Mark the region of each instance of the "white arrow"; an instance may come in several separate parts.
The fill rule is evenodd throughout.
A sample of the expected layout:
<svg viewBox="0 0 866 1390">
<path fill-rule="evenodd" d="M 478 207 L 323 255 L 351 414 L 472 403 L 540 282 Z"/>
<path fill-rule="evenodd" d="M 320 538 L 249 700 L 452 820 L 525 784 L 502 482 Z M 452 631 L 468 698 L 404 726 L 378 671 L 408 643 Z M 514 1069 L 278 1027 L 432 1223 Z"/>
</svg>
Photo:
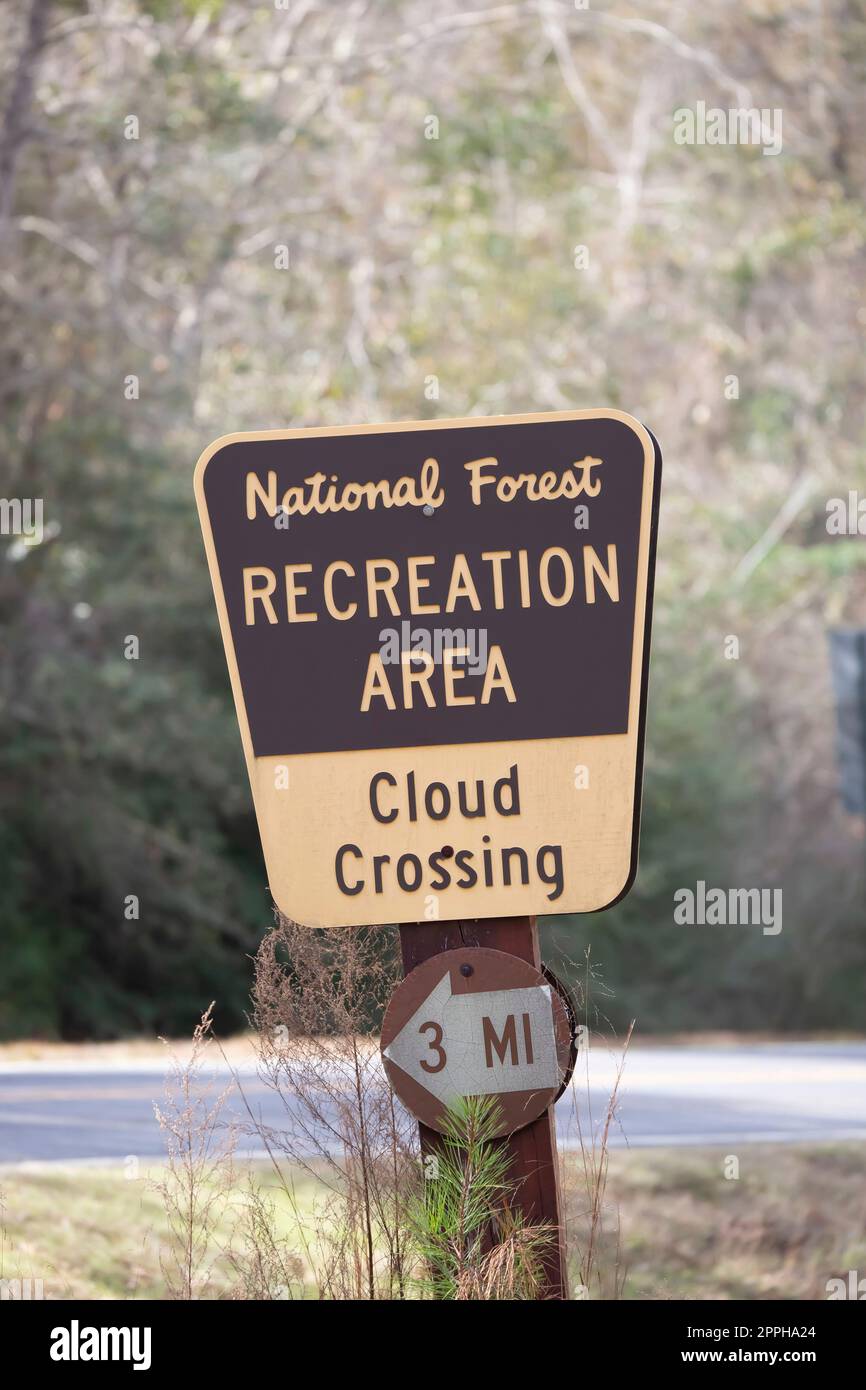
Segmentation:
<svg viewBox="0 0 866 1390">
<path fill-rule="evenodd" d="M 553 1089 L 560 1083 L 550 986 L 545 985 L 452 995 L 450 971 L 446 973 L 382 1054 L 445 1104 L 461 1096 Z"/>
</svg>

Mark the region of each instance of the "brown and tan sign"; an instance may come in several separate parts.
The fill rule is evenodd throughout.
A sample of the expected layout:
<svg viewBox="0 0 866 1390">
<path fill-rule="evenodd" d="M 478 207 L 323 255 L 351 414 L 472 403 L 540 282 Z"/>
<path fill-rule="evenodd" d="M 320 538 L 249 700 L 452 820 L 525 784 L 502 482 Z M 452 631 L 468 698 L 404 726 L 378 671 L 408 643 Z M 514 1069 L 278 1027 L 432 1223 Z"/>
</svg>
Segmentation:
<svg viewBox="0 0 866 1390">
<path fill-rule="evenodd" d="M 554 1101 L 570 1066 L 572 1040 L 569 1019 L 563 1000 L 547 978 L 526 961 L 497 950 L 470 947 L 440 953 L 413 970 L 394 992 L 383 1023 L 381 1045 L 383 1061 L 391 1085 L 406 1107 L 427 1126 L 441 1130 L 445 1108 L 463 1096 L 495 1096 L 501 1117 L 500 1134 L 512 1133 L 533 1121 Z"/>
<path fill-rule="evenodd" d="M 627 890 L 634 873 L 659 456 L 646 428 L 620 411 L 585 412 L 232 435 L 216 441 L 197 463 L 196 493 L 272 894 L 284 913 L 313 926 L 584 911 L 606 906 Z"/>
</svg>

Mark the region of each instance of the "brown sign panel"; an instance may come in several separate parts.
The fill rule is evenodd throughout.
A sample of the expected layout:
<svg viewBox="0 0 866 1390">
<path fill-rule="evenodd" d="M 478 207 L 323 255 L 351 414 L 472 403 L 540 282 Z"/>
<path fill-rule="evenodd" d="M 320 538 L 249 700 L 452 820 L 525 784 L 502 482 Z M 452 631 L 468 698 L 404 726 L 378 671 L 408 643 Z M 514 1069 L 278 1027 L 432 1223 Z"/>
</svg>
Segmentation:
<svg viewBox="0 0 866 1390">
<path fill-rule="evenodd" d="M 480 947 L 441 952 L 413 970 L 394 992 L 383 1023 L 381 1046 L 383 1061 L 392 1087 L 409 1110 L 426 1125 L 440 1131 L 446 1108 L 460 1097 L 481 1095 L 495 1098 L 501 1117 L 499 1134 L 512 1133 L 539 1117 L 555 1099 L 571 1064 L 572 1030 L 563 1000 L 547 978 L 526 961 L 499 951 Z"/>
<path fill-rule="evenodd" d="M 646 653 L 659 461 L 649 432 L 621 411 L 591 412 L 248 434 L 219 439 L 198 460 L 196 492 L 272 892 L 283 912 L 312 926 L 577 911 L 604 906 L 627 889 L 634 863 Z"/>
</svg>

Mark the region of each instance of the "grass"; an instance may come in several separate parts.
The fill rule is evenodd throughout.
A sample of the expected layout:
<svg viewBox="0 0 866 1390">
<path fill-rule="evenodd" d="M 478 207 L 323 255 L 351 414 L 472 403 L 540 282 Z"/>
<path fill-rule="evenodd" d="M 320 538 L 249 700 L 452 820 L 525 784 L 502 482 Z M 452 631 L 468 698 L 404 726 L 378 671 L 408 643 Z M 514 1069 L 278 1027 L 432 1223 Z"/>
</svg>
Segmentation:
<svg viewBox="0 0 866 1390">
<path fill-rule="evenodd" d="M 42 1278 L 46 1299 L 161 1299 L 167 1296 L 160 1260 L 169 1238 L 164 1204 L 155 1186 L 165 1174 L 162 1165 L 142 1170 L 137 1177 L 128 1178 L 120 1164 L 96 1167 L 59 1167 L 35 1172 L 13 1171 L 0 1172 L 0 1202 L 2 1206 L 2 1278 Z M 245 1173 L 238 1167 L 238 1184 L 218 1216 L 213 1235 L 211 1276 L 206 1297 L 230 1297 L 238 1281 L 225 1254 L 245 1203 Z M 291 1233 L 296 1220 L 288 1202 L 264 1166 L 256 1174 L 275 1206 L 277 1233 Z M 317 1205 L 318 1185 L 313 1177 L 297 1173 L 294 1185 L 298 1208 L 312 1223 Z"/>
<path fill-rule="evenodd" d="M 625 1299 L 824 1299 L 827 1279 L 866 1269 L 866 1188 L 862 1145 L 743 1146 L 739 1153 L 739 1179 L 724 1177 L 725 1153 L 701 1149 L 611 1151 L 599 1259 L 604 1297 L 613 1286 L 618 1247 Z M 120 1165 L 0 1173 L 3 1208 L 2 1275 L 43 1279 L 46 1298 L 120 1299 L 165 1297 L 159 1252 L 167 1237 L 165 1212 L 152 1183 L 162 1175 L 158 1168 L 129 1179 Z M 224 1255 L 244 1201 L 244 1174 L 239 1167 L 238 1182 L 215 1226 L 213 1270 L 206 1297 L 230 1297 L 237 1279 Z M 294 1188 L 298 1207 L 313 1228 L 321 1190 L 315 1178 L 298 1172 Z M 257 1173 L 276 1206 L 279 1233 L 293 1238 L 294 1215 L 264 1166 Z M 580 1239 L 581 1203 L 574 1172 L 566 1174 L 573 1216 Z M 302 1265 L 306 1260 L 300 1240 L 296 1249 Z"/>
<path fill-rule="evenodd" d="M 855 1268 L 866 1273 L 866 1163 L 862 1146 L 853 1143 L 821 1146 L 744 1145 L 739 1148 L 739 1178 L 725 1177 L 727 1155 L 720 1150 L 690 1149 L 612 1150 L 609 1159 L 606 1219 L 599 1264 L 608 1287 L 612 1284 L 617 1242 L 616 1208 L 620 1216 L 620 1258 L 625 1266 L 622 1295 L 625 1299 L 685 1299 L 810 1300 L 827 1298 L 826 1280 Z"/>
</svg>

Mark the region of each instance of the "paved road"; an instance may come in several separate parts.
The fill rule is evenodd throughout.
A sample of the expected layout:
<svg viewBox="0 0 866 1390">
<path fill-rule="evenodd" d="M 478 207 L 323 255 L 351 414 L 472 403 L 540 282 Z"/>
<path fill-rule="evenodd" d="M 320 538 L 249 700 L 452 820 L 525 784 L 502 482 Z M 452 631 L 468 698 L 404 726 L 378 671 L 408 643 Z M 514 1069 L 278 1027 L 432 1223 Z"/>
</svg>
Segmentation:
<svg viewBox="0 0 866 1390">
<path fill-rule="evenodd" d="M 769 1044 L 731 1047 L 645 1046 L 631 1050 L 624 1068 L 617 1119 L 610 1133 L 615 1146 L 706 1145 L 728 1147 L 737 1143 L 866 1140 L 866 1042 Z M 153 1102 L 163 1099 L 164 1071 L 154 1065 L 96 1066 L 9 1062 L 0 1066 L 0 1164 L 93 1160 L 116 1161 L 133 1154 L 144 1160 L 164 1155 L 163 1139 L 153 1114 Z M 558 1132 L 571 1145 L 600 1132 L 617 1067 L 618 1057 L 596 1046 L 579 1064 L 573 1095 L 564 1096 L 557 1109 Z M 246 1098 L 266 1124 L 281 1127 L 286 1113 L 250 1068 L 240 1069 Z M 229 1103 L 238 1117 L 244 1110 L 237 1098 Z"/>
</svg>

